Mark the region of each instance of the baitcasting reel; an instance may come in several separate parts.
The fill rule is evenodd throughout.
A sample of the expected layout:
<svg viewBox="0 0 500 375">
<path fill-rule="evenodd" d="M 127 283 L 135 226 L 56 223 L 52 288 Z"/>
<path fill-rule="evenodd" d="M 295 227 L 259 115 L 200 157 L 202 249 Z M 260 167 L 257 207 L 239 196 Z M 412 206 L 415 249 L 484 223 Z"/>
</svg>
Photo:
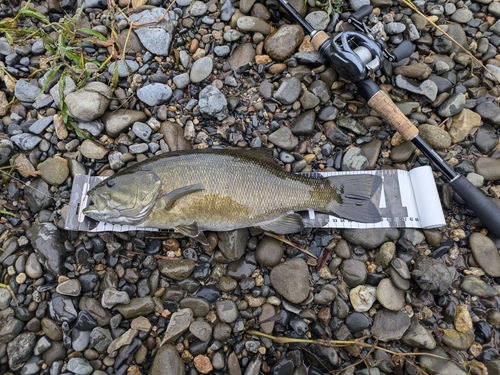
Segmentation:
<svg viewBox="0 0 500 375">
<path fill-rule="evenodd" d="M 408 56 L 413 52 L 413 44 L 409 41 L 404 41 L 390 53 L 386 48 L 384 41 L 375 37 L 369 28 L 362 22 L 362 18 L 372 13 L 373 8 L 369 5 L 364 5 L 359 10 L 349 17 L 348 22 L 355 27 L 358 31 L 347 31 L 341 32 L 332 39 L 329 48 L 329 53 L 332 65 L 342 77 L 347 79 L 355 83 L 367 78 L 369 73 L 379 70 L 385 58 L 394 63 Z"/>
</svg>

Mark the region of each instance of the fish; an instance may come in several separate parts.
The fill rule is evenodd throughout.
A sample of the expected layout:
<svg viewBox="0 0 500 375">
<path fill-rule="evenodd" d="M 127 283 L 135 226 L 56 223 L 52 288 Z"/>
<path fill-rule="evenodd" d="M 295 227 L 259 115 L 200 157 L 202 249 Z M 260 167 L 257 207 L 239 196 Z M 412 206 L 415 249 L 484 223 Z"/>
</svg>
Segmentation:
<svg viewBox="0 0 500 375">
<path fill-rule="evenodd" d="M 272 159 L 272 152 L 265 152 L 258 149 L 208 149 L 169 152 L 139 162 L 105 179 L 87 193 L 92 203 L 82 211 L 92 219 L 106 223 L 133 225 L 139 228 L 173 229 L 202 243 L 208 244 L 204 231 L 229 231 L 242 228 L 255 227 L 279 234 L 289 234 L 298 232 L 305 226 L 298 212 L 310 209 L 342 218 L 360 222 L 378 222 L 382 220 L 378 208 L 370 199 L 382 184 L 381 177 L 369 174 L 343 175 L 325 178 L 311 178 L 285 171 Z"/>
</svg>

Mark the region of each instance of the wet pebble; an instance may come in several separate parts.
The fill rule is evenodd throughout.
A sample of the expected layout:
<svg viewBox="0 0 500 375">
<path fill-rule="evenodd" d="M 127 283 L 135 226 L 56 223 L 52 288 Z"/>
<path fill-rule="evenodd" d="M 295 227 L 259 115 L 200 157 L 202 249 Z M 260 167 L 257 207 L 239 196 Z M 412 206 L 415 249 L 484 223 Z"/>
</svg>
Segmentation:
<svg viewBox="0 0 500 375">
<path fill-rule="evenodd" d="M 309 273 L 307 265 L 302 259 L 294 258 L 279 264 L 272 269 L 270 275 L 270 280 L 272 285 L 281 296 L 293 303 L 300 303 L 304 301 L 309 294 Z"/>
<path fill-rule="evenodd" d="M 413 348 L 421 348 L 429 350 L 433 350 L 436 346 L 436 342 L 431 332 L 427 329 L 421 324 L 417 321 L 413 321 L 412 323 L 401 339 L 402 342 L 406 345 Z"/>
<path fill-rule="evenodd" d="M 291 104 L 295 102 L 299 97 L 301 93 L 302 89 L 301 85 L 300 80 L 294 77 L 292 77 L 283 79 L 278 89 L 274 94 L 274 98 L 280 102 L 284 104 Z"/>
<path fill-rule="evenodd" d="M 216 312 L 217 316 L 222 323 L 233 323 L 238 317 L 238 310 L 236 305 L 233 301 L 227 300 L 222 301 L 216 301 Z"/>
<path fill-rule="evenodd" d="M 33 352 L 34 347 L 36 339 L 35 333 L 31 332 L 23 332 L 7 344 L 7 354 L 9 361 L 9 367 L 15 371 L 21 369 L 25 363 L 29 358 Z"/>
<path fill-rule="evenodd" d="M 444 263 L 436 259 L 424 256 L 420 256 L 416 261 L 412 273 L 412 277 L 422 289 L 427 290 L 434 294 L 440 295 L 445 294 L 452 282 L 452 275 Z"/>
<path fill-rule="evenodd" d="M 433 148 L 436 149 L 445 149 L 451 147 L 451 138 L 449 134 L 444 130 L 437 126 L 427 124 L 423 124 L 418 127 L 420 136 Z"/>
<path fill-rule="evenodd" d="M 471 251 L 473 255 L 475 260 L 479 265 L 489 276 L 494 277 L 500 277 L 500 255 L 498 250 L 493 241 L 489 238 L 479 233 L 472 233 L 469 239 Z"/>
<path fill-rule="evenodd" d="M 372 328 L 372 334 L 381 341 L 400 340 L 410 325 L 410 319 L 407 314 L 401 311 L 395 312 L 384 309 L 381 309 L 375 316 Z"/>
<path fill-rule="evenodd" d="M 268 140 L 272 143 L 281 148 L 287 150 L 293 150 L 298 144 L 298 138 L 294 136 L 290 128 L 282 127 L 277 130 L 269 135 Z"/>
<path fill-rule="evenodd" d="M 198 83 L 204 81 L 211 73 L 213 69 L 213 60 L 210 56 L 206 56 L 195 61 L 191 69 L 189 78 L 191 82 Z"/>
<path fill-rule="evenodd" d="M 377 288 L 367 285 L 358 285 L 350 290 L 349 294 L 351 303 L 354 310 L 358 312 L 365 312 L 370 310 L 373 304 L 377 298 Z"/>
<path fill-rule="evenodd" d="M 110 309 L 116 305 L 121 304 L 127 304 L 130 302 L 130 298 L 128 294 L 124 291 L 120 291 L 114 288 L 107 288 L 103 293 L 101 301 L 101 305 L 106 309 Z"/>
<path fill-rule="evenodd" d="M 190 324 L 193 322 L 193 312 L 190 308 L 186 308 L 180 310 L 173 313 L 168 324 L 167 329 L 163 338 L 161 345 L 167 344 L 172 342 L 189 329 Z"/>
<path fill-rule="evenodd" d="M 69 112 L 71 116 L 83 121 L 91 121 L 103 115 L 107 108 L 110 102 L 110 98 L 112 97 L 112 91 L 106 84 L 99 82 L 90 82 L 83 88 L 76 91 L 72 92 L 65 96 L 65 101 Z"/>
<path fill-rule="evenodd" d="M 153 82 L 149 85 L 144 86 L 137 90 L 137 97 L 143 102 L 149 106 L 155 106 L 160 105 L 167 102 L 172 96 L 172 90 L 167 84 Z"/>
<path fill-rule="evenodd" d="M 377 287 L 377 291 L 376 293 L 377 299 L 383 306 L 389 310 L 393 311 L 397 311 L 403 308 L 405 304 L 405 295 L 404 291 L 396 287 L 393 283 L 390 278 L 386 278 L 381 280 Z"/>
<path fill-rule="evenodd" d="M 284 252 L 284 248 L 280 241 L 274 239 L 266 236 L 259 243 L 256 249 L 255 255 L 256 259 L 262 266 L 267 267 L 273 267 L 277 265 L 280 261 L 283 256 Z"/>
</svg>

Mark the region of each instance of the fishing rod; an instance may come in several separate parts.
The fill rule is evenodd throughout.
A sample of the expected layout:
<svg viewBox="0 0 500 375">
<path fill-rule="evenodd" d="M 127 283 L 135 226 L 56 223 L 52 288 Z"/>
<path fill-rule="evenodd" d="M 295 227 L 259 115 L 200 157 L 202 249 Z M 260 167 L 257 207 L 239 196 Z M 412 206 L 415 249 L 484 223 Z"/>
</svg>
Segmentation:
<svg viewBox="0 0 500 375">
<path fill-rule="evenodd" d="M 385 92 L 380 88 L 370 76 L 372 72 L 379 70 L 385 58 L 391 62 L 396 62 L 411 55 L 413 51 L 413 44 L 409 41 L 404 41 L 391 52 L 387 50 L 384 41 L 377 38 L 362 20 L 371 14 L 373 9 L 370 5 L 364 5 L 348 18 L 347 22 L 354 27 L 355 31 L 344 31 L 331 38 L 323 31 L 317 31 L 285 0 L 277 1 L 310 36 L 313 47 L 320 52 L 330 66 L 336 70 L 340 76 L 354 83 L 358 92 L 375 111 L 407 140 L 412 142 L 432 163 L 442 174 L 454 190 L 477 216 L 492 234 L 500 238 L 500 208 L 464 177 L 456 172 L 420 137 L 418 129 L 401 111 Z"/>
</svg>

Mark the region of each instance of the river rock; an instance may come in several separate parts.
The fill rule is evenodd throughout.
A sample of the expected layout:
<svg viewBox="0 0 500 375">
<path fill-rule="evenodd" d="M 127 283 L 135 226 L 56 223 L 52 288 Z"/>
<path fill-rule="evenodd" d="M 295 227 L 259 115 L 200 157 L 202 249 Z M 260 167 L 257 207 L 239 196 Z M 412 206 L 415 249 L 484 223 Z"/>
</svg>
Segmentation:
<svg viewBox="0 0 500 375">
<path fill-rule="evenodd" d="M 377 287 L 377 299 L 387 310 L 397 311 L 403 308 L 405 304 L 405 292 L 397 288 L 389 278 L 386 278 L 381 280 Z"/>
<path fill-rule="evenodd" d="M 309 294 L 309 271 L 306 262 L 299 258 L 293 258 L 277 265 L 271 270 L 270 279 L 272 285 L 281 296 L 293 303 L 300 303 L 304 301 Z"/>
<path fill-rule="evenodd" d="M 429 352 L 436 355 L 440 357 L 444 357 L 444 359 L 430 356 L 421 356 L 420 361 L 421 365 L 425 368 L 432 369 L 437 373 L 441 375 L 465 375 L 468 373 L 461 368 L 455 362 L 451 360 L 450 355 L 442 347 L 438 346 Z"/>
<path fill-rule="evenodd" d="M 365 312 L 370 310 L 372 306 L 376 299 L 377 290 L 375 287 L 367 285 L 359 285 L 349 291 L 350 300 L 354 310 L 358 312 Z"/>
<path fill-rule="evenodd" d="M 25 199 L 32 213 L 36 213 L 45 208 L 49 207 L 54 201 L 52 193 L 49 188 L 48 184 L 40 178 L 36 178 L 38 179 L 33 180 L 30 186 L 32 188 L 27 188 L 24 193 Z"/>
<path fill-rule="evenodd" d="M 190 276 L 195 267 L 195 262 L 190 259 L 177 259 L 173 260 L 169 259 L 158 259 L 158 268 L 161 273 L 166 276 L 172 279 L 177 280 L 183 280 Z"/>
<path fill-rule="evenodd" d="M 33 103 L 41 91 L 39 87 L 23 79 L 17 81 L 15 88 L 15 96 L 19 101 L 29 103 Z"/>
<path fill-rule="evenodd" d="M 188 330 L 190 325 L 193 321 L 193 311 L 188 308 L 184 308 L 172 314 L 166 331 L 164 337 L 160 346 L 170 343 L 174 341 L 186 331 Z"/>
<path fill-rule="evenodd" d="M 423 124 L 418 127 L 419 132 L 421 136 L 432 148 L 437 149 L 448 149 L 451 145 L 451 137 L 448 132 L 435 125 Z"/>
<path fill-rule="evenodd" d="M 163 139 L 170 151 L 177 151 L 190 149 L 192 148 L 191 144 L 184 136 L 184 129 L 178 124 L 174 122 L 170 121 L 164 121 L 161 125 L 159 133 L 163 134 Z"/>
<path fill-rule="evenodd" d="M 95 141 L 89 139 L 85 139 L 82 143 L 80 147 L 80 151 L 82 155 L 90 159 L 100 160 L 106 156 L 109 151 L 106 147 Z"/>
<path fill-rule="evenodd" d="M 190 77 L 191 82 L 196 83 L 202 82 L 204 80 L 209 77 L 212 72 L 213 68 L 213 60 L 210 56 L 206 56 L 195 61 L 191 68 Z"/>
<path fill-rule="evenodd" d="M 228 115 L 228 104 L 226 98 L 223 93 L 214 86 L 208 85 L 200 92 L 199 97 L 199 102 L 200 112 L 206 117 L 210 118 L 214 118 L 220 121 L 224 120 Z"/>
<path fill-rule="evenodd" d="M 401 339 L 404 344 L 412 348 L 418 348 L 431 350 L 436 347 L 436 342 L 431 332 L 416 320 L 412 322 L 412 323 Z"/>
<path fill-rule="evenodd" d="M 151 107 L 155 106 L 160 105 L 167 102 L 172 96 L 172 89 L 168 85 L 161 83 L 154 82 L 149 85 L 145 85 L 137 90 L 137 96 L 140 100 L 146 104 Z"/>
<path fill-rule="evenodd" d="M 264 35 L 268 35 L 271 31 L 271 26 L 266 22 L 262 20 L 255 17 L 249 16 L 242 16 L 237 21 L 237 25 L 238 29 L 244 32 L 253 32 L 260 33 Z"/>
<path fill-rule="evenodd" d="M 481 157 L 476 160 L 475 165 L 476 174 L 477 173 L 484 177 L 485 180 L 490 181 L 494 181 L 500 179 L 500 159 L 497 159 L 485 157 Z"/>
<path fill-rule="evenodd" d="M 264 48 L 267 53 L 273 60 L 282 61 L 292 54 L 293 54 L 296 49 L 302 42 L 305 36 L 302 28 L 298 25 L 293 25 L 285 24 L 269 35 L 264 44 Z"/>
<path fill-rule="evenodd" d="M 236 47 L 232 54 L 227 60 L 227 61 L 232 69 L 238 72 L 242 72 L 249 68 L 253 63 L 256 55 L 255 50 L 252 43 L 242 43 Z"/>
<path fill-rule="evenodd" d="M 470 275 L 464 276 L 464 278 L 460 286 L 461 290 L 472 295 L 472 296 L 476 296 L 486 298 L 492 297 L 498 295 L 498 293 L 496 289 L 487 283 L 476 276 Z"/>
<path fill-rule="evenodd" d="M 34 347 L 36 339 L 35 332 L 23 332 L 18 336 L 8 343 L 7 348 L 7 354 L 9 361 L 9 367 L 14 371 L 21 369 L 25 363 L 29 358 L 33 352 Z"/>
<path fill-rule="evenodd" d="M 151 8 L 138 13 L 135 13 L 130 16 L 130 20 L 135 23 L 143 25 L 134 28 L 135 33 L 145 48 L 154 55 L 165 56 L 169 54 L 170 45 L 173 38 L 173 35 L 178 22 L 179 17 L 175 11 L 169 11 L 165 16 L 165 9 L 161 8 Z M 161 19 L 160 23 L 156 22 Z"/>
<path fill-rule="evenodd" d="M 68 166 L 67 161 L 59 157 L 47 158 L 44 162 L 43 162 L 38 165 L 37 169 L 40 171 L 42 179 L 50 185 L 59 186 L 65 182 L 69 175 L 69 170 Z"/>
<path fill-rule="evenodd" d="M 136 110 L 126 109 L 118 109 L 118 110 L 111 112 L 106 113 L 103 117 L 104 124 L 107 134 L 111 137 L 116 137 L 131 126 L 136 122 L 143 122 L 146 120 L 146 116 L 144 112 Z"/>
<path fill-rule="evenodd" d="M 471 249 L 474 259 L 477 263 L 486 273 L 488 275 L 492 277 L 500 277 L 500 255 L 498 250 L 493 241 L 488 237 L 477 232 L 471 234 L 469 241 Z"/>
<path fill-rule="evenodd" d="M 226 258 L 231 261 L 236 260 L 242 257 L 245 253 L 246 245 L 249 237 L 249 233 L 247 228 L 243 228 L 237 230 L 225 232 L 219 232 L 218 234 L 219 240 L 218 244 L 219 248 Z"/>
<path fill-rule="evenodd" d="M 99 82 L 90 82 L 83 88 L 70 93 L 64 98 L 67 106 L 68 112 L 71 116 L 83 121 L 91 121 L 103 115 L 109 104 L 113 93 L 110 87 L 103 83 Z"/>
<path fill-rule="evenodd" d="M 445 294 L 451 285 L 452 281 L 453 281 L 451 273 L 442 261 L 425 256 L 420 256 L 416 261 L 412 273 L 412 277 L 421 288 L 429 291 L 434 294 L 441 295 Z"/>
<path fill-rule="evenodd" d="M 152 297 L 148 296 L 144 297 L 132 298 L 128 304 L 117 305 L 116 309 L 123 315 L 124 318 L 128 319 L 132 319 L 140 316 L 144 316 L 149 314 L 154 311 L 155 306 L 155 302 L 154 302 Z"/>
<path fill-rule="evenodd" d="M 450 135 L 454 143 L 460 142 L 464 140 L 473 129 L 481 125 L 481 115 L 465 107 L 460 113 L 452 117 L 452 122 L 450 128 L 448 132 Z"/>
<path fill-rule="evenodd" d="M 277 130 L 269 135 L 268 140 L 275 145 L 285 150 L 293 150 L 298 144 L 298 138 L 294 136 L 290 128 L 286 127 L 282 127 Z"/>
<path fill-rule="evenodd" d="M 257 246 L 255 253 L 256 260 L 264 267 L 273 267 L 277 265 L 280 261 L 284 253 L 284 249 L 282 243 L 279 241 L 270 237 L 264 236 L 266 237 L 262 238 Z"/>
<path fill-rule="evenodd" d="M 185 367 L 175 347 L 171 344 L 167 344 L 160 347 L 157 352 L 153 361 L 153 363 L 149 372 L 149 375 L 185 375 Z"/>
<path fill-rule="evenodd" d="M 410 319 L 407 314 L 402 311 L 395 312 L 384 309 L 381 309 L 375 316 L 372 328 L 372 333 L 374 337 L 381 341 L 400 340 L 410 325 Z"/>
<path fill-rule="evenodd" d="M 284 104 L 293 104 L 299 97 L 301 93 L 302 87 L 299 79 L 295 77 L 289 77 L 282 80 L 280 85 L 278 89 L 274 94 L 274 98 Z"/>
<path fill-rule="evenodd" d="M 37 255 L 39 261 L 47 271 L 57 277 L 64 274 L 63 260 L 66 256 L 66 252 L 61 234 L 57 227 L 51 223 L 34 224 L 27 232 L 27 236 Z"/>
<path fill-rule="evenodd" d="M 390 241 L 395 241 L 399 238 L 400 234 L 399 230 L 395 228 L 379 228 L 375 229 L 346 229 L 342 230 L 342 237 L 347 241 L 353 245 L 362 247 L 366 249 L 372 249 L 376 248 L 380 246 L 385 242 Z"/>
</svg>

